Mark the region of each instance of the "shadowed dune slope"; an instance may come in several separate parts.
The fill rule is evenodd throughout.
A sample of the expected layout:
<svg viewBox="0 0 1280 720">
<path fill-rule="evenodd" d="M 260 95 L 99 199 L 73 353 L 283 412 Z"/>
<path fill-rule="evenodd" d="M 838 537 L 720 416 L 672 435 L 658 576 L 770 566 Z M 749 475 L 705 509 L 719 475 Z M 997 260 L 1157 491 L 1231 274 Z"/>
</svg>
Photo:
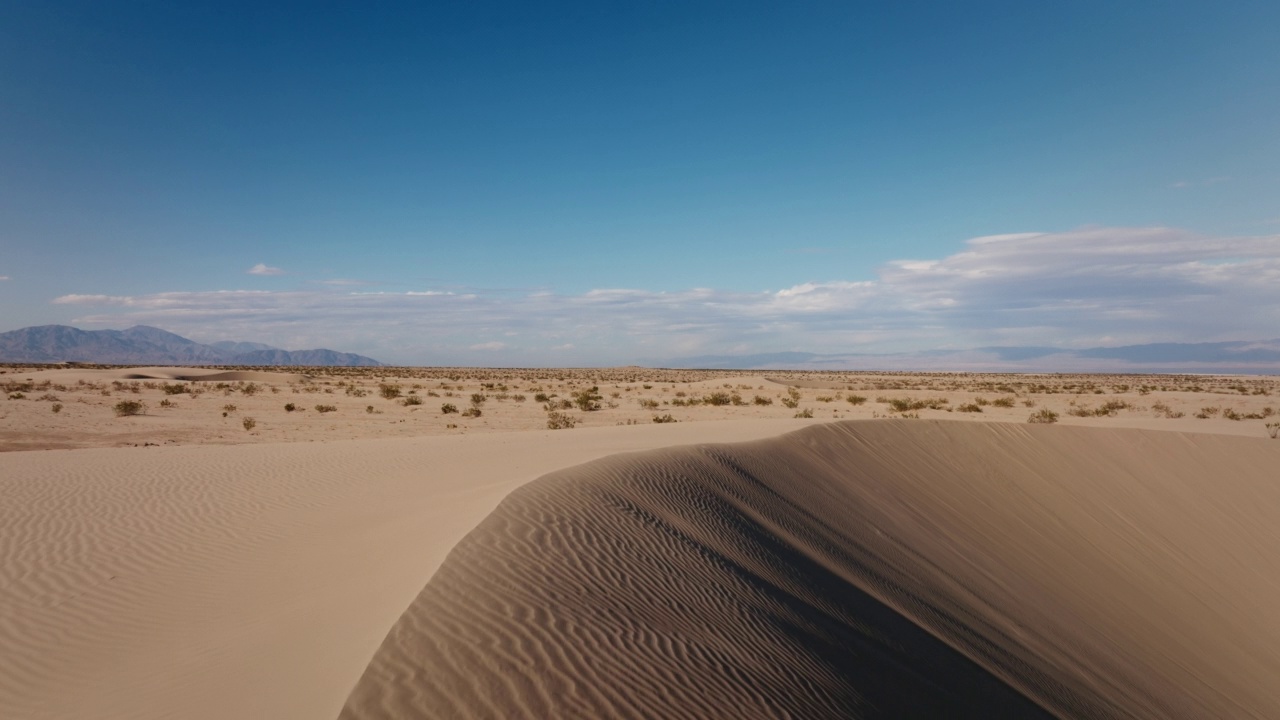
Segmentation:
<svg viewBox="0 0 1280 720">
<path fill-rule="evenodd" d="M 821 425 L 775 439 L 732 445 L 708 445 L 617 456 L 549 475 L 514 492 L 456 548 L 392 630 L 348 699 L 343 718 L 451 717 L 1280 717 L 1280 556 L 1279 443 L 1218 436 L 1064 427 L 905 421 Z"/>
</svg>

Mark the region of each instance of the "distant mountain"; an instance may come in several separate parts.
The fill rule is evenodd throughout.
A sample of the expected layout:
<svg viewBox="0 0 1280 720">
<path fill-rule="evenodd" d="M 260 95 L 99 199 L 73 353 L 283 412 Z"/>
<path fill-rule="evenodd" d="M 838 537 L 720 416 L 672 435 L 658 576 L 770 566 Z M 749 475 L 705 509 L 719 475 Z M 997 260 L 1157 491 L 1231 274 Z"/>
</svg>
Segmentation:
<svg viewBox="0 0 1280 720">
<path fill-rule="evenodd" d="M 147 326 L 137 326 L 124 330 L 87 331 L 68 326 L 47 325 L 0 333 L 0 362 L 18 362 L 41 363 L 74 362 L 128 365 L 260 365 L 355 366 L 380 366 L 380 362 L 364 356 L 324 349 L 288 351 L 257 343 L 225 341 L 209 344 L 199 343 L 161 329 Z"/>
<path fill-rule="evenodd" d="M 959 350 L 933 350 L 908 353 L 879 354 L 863 353 L 822 354 L 799 352 L 786 352 L 732 356 L 708 355 L 660 360 L 653 363 L 676 368 L 862 370 L 907 371 L 1050 372 L 1179 373 L 1280 374 L 1280 340 L 1204 343 L 1162 343 L 1078 349 L 994 346 Z"/>
</svg>

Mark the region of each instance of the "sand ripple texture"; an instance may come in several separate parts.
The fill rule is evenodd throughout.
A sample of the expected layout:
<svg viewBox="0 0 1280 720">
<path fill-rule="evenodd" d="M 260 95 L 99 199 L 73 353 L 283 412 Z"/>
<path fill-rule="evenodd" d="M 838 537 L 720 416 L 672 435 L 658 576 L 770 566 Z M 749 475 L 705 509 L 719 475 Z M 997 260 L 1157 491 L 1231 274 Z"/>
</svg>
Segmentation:
<svg viewBox="0 0 1280 720">
<path fill-rule="evenodd" d="M 732 445 L 710 445 L 616 456 L 550 475 L 516 490 L 454 550 L 389 634 L 347 701 L 342 718 L 511 717 L 867 717 L 1277 718 L 1280 710 L 1280 442 L 1131 430 L 905 421 L 822 425 L 775 439 Z"/>
</svg>

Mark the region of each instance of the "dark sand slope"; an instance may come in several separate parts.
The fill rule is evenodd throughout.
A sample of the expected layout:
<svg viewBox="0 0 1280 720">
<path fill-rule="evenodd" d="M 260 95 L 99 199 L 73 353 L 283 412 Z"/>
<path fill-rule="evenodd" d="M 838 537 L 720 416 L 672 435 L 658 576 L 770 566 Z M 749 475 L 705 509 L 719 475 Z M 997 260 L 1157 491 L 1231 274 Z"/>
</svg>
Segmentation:
<svg viewBox="0 0 1280 720">
<path fill-rule="evenodd" d="M 547 476 L 514 492 L 456 548 L 390 633 L 348 700 L 342 717 L 1003 717 L 1276 718 L 1280 709 L 1280 443 L 1231 437 L 1065 427 L 916 421 L 825 424 L 768 441 L 674 449 L 609 458 Z"/>
</svg>

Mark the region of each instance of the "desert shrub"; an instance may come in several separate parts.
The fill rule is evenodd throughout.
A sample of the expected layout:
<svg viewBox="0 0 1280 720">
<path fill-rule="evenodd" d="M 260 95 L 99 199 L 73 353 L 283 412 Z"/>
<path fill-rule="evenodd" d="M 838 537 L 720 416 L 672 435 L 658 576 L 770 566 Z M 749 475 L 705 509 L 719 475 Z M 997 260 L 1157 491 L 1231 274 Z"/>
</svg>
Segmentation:
<svg viewBox="0 0 1280 720">
<path fill-rule="evenodd" d="M 517 393 L 512 395 L 512 400 L 516 402 L 525 402 L 527 399 L 525 395 Z"/>
<path fill-rule="evenodd" d="M 1119 410 L 1127 409 L 1131 406 L 1124 401 L 1118 400 L 1111 400 L 1100 406 L 1094 413 L 1099 416 L 1115 416 Z"/>
<path fill-rule="evenodd" d="M 763 406 L 768 406 L 773 404 L 773 399 L 765 397 L 759 395 L 755 395 L 752 400 L 753 404 Z"/>
<path fill-rule="evenodd" d="M 1195 416 L 1196 418 L 1203 419 L 1207 419 L 1215 416 L 1220 412 L 1221 408 L 1217 407 L 1204 407 Z"/>
<path fill-rule="evenodd" d="M 787 408 L 793 409 L 797 408 L 799 404 L 798 400 L 791 397 L 780 398 L 780 402 Z"/>
<path fill-rule="evenodd" d="M 284 407 L 286 412 L 294 412 L 297 408 L 294 403 L 287 403 Z"/>
<path fill-rule="evenodd" d="M 1270 438 L 1275 439 L 1280 436 L 1280 422 L 1270 422 L 1265 425 Z"/>
<path fill-rule="evenodd" d="M 486 401 L 487 399 L 485 395 L 481 393 L 473 393 L 470 397 L 470 401 L 473 407 L 478 408 L 482 406 Z"/>
<path fill-rule="evenodd" d="M 176 407 L 176 403 L 166 397 L 160 401 L 159 406 L 163 408 L 171 408 Z"/>
<path fill-rule="evenodd" d="M 853 405 L 862 405 L 867 401 L 867 397 L 854 394 L 846 397 L 846 401 Z"/>
<path fill-rule="evenodd" d="M 442 414 L 451 414 L 458 413 L 458 409 L 455 404 L 446 403 L 441 406 L 441 410 Z"/>
<path fill-rule="evenodd" d="M 1222 417 L 1229 420 L 1238 421 L 1244 419 L 1242 415 L 1231 408 L 1227 408 L 1222 411 Z"/>
<path fill-rule="evenodd" d="M 990 403 L 995 407 L 1010 408 L 1015 406 L 1015 397 L 1002 397 L 994 400 Z"/>
<path fill-rule="evenodd" d="M 348 385 L 345 391 L 346 395 L 354 397 L 363 397 L 367 395 L 368 391 L 353 385 Z"/>
<path fill-rule="evenodd" d="M 325 413 L 334 412 L 338 409 L 333 405 L 318 404 L 314 407 L 316 411 L 323 414 Z"/>
<path fill-rule="evenodd" d="M 379 386 L 379 394 L 385 399 L 391 400 L 401 396 L 401 386 L 397 384 L 381 383 Z"/>
<path fill-rule="evenodd" d="M 835 397 L 831 396 L 820 395 L 815 397 L 815 400 L 820 402 L 829 403 L 833 401 Z"/>
<path fill-rule="evenodd" d="M 730 401 L 732 405 L 737 406 L 744 406 L 749 404 L 744 400 L 740 394 L 735 392 L 730 395 Z"/>
<path fill-rule="evenodd" d="M 123 400 L 115 404 L 113 408 L 116 416 L 120 417 L 144 414 L 146 407 L 145 403 L 135 400 Z"/>
<path fill-rule="evenodd" d="M 643 399 L 638 399 L 638 403 L 642 408 L 647 409 L 657 409 L 659 406 L 659 401 L 652 399 L 645 399 L 641 398 Z"/>
<path fill-rule="evenodd" d="M 982 407 L 976 403 L 969 403 L 957 407 L 956 410 L 960 412 L 973 413 L 979 413 L 983 412 Z"/>
<path fill-rule="evenodd" d="M 1038 423 L 1049 424 L 1057 422 L 1059 414 L 1047 408 L 1043 408 L 1033 413 L 1028 417 L 1028 423 Z"/>
<path fill-rule="evenodd" d="M 365 409 L 366 413 L 369 414 L 375 414 L 375 409 L 373 405 L 367 405 Z"/>
<path fill-rule="evenodd" d="M 1174 418 L 1179 418 L 1185 416 L 1184 412 L 1174 410 L 1169 406 L 1162 402 L 1158 401 L 1152 405 L 1152 409 L 1157 417 Z"/>
<path fill-rule="evenodd" d="M 423 404 L 423 399 L 417 395 L 408 395 L 403 399 L 402 404 L 405 406 L 417 406 Z"/>
<path fill-rule="evenodd" d="M 811 409 L 805 409 L 795 413 L 794 418 L 800 418 L 807 419 L 813 417 L 813 413 Z"/>
<path fill-rule="evenodd" d="M 661 416 L 655 414 L 652 419 L 652 422 L 661 424 L 666 423 L 674 423 L 678 421 L 669 413 Z"/>
<path fill-rule="evenodd" d="M 251 417 L 245 417 L 242 421 L 242 425 L 246 431 L 252 431 L 256 426 L 256 421 Z"/>
<path fill-rule="evenodd" d="M 478 406 L 473 406 L 468 408 L 460 414 L 464 417 L 478 417 L 482 416 L 482 411 Z"/>
<path fill-rule="evenodd" d="M 168 383 L 166 382 L 159 386 L 165 395 L 172 395 L 181 394 L 187 391 L 188 387 L 187 385 L 179 383 Z"/>
<path fill-rule="evenodd" d="M 575 427 L 576 421 L 573 417 L 565 413 L 556 411 L 552 411 L 547 413 L 547 428 L 551 430 L 566 429 L 571 429 Z"/>
<path fill-rule="evenodd" d="M 225 404 L 223 408 L 224 413 L 233 413 L 237 411 L 237 406 L 233 404 Z"/>
<path fill-rule="evenodd" d="M 539 392 L 534 395 L 534 400 L 537 402 L 544 403 L 549 401 L 550 397 L 547 393 L 543 392 Z"/>
<path fill-rule="evenodd" d="M 731 402 L 731 397 L 729 393 L 723 392 L 713 392 L 713 393 L 706 395 L 702 398 L 704 403 L 713 406 L 720 406 L 729 405 Z"/>
<path fill-rule="evenodd" d="M 46 393 L 36 398 L 37 401 L 41 401 L 56 402 L 60 400 L 59 397 L 51 393 Z"/>
<path fill-rule="evenodd" d="M 259 392 L 261 388 L 256 383 L 250 382 L 240 388 L 241 393 L 247 396 L 252 396 Z"/>
<path fill-rule="evenodd" d="M 592 387 L 573 393 L 573 404 L 583 411 L 595 411 L 601 408 L 600 402 L 602 398 L 596 385 Z"/>
<path fill-rule="evenodd" d="M 23 399 L 27 396 L 22 392 L 13 392 L 8 395 L 9 400 L 16 400 Z"/>
<path fill-rule="evenodd" d="M 63 409 L 63 405 L 60 403 L 53 403 L 50 408 L 53 413 L 59 413 Z"/>
</svg>

